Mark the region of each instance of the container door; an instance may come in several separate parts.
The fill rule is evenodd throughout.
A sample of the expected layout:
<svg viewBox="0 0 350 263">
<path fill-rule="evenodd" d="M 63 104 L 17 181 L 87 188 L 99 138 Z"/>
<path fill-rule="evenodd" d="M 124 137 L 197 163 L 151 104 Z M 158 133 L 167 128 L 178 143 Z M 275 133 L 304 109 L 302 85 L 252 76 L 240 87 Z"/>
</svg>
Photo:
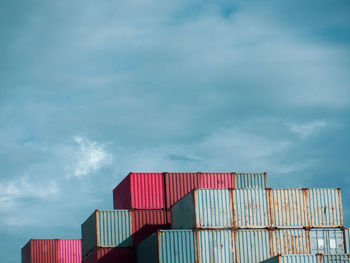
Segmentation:
<svg viewBox="0 0 350 263">
<path fill-rule="evenodd" d="M 319 229 L 315 230 L 311 230 L 310 233 L 311 245 L 311 249 L 313 254 L 319 253 L 328 254 L 341 254 L 345 253 L 344 244 L 344 235 L 342 230 L 334 229 L 326 229 L 322 230 Z"/>
</svg>

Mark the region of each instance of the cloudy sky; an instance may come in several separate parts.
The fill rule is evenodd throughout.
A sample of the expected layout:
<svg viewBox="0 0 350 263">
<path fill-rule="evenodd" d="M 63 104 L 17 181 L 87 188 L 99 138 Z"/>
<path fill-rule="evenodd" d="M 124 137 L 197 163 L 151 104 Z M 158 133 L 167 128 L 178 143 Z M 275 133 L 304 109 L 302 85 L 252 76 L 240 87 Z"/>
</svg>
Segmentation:
<svg viewBox="0 0 350 263">
<path fill-rule="evenodd" d="M 328 1 L 281 1 L 277 0 L 247 1 L 210 0 L 144 1 L 80 0 L 76 1 L 1 0 L 0 7 L 0 259 L 6 263 L 20 263 L 20 248 L 31 238 L 80 238 L 80 224 L 97 208 L 112 208 L 112 190 L 129 171 L 268 171 L 269 185 L 279 187 L 342 187 L 346 223 L 350 224 L 350 181 L 349 172 L 350 154 L 350 2 L 346 0 Z"/>
</svg>

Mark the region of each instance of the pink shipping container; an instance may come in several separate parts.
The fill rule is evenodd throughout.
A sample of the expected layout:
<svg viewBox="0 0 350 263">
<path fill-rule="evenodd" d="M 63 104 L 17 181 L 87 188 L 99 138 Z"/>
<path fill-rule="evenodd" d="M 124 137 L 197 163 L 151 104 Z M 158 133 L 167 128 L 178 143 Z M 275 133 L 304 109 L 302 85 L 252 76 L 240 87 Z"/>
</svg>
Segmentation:
<svg viewBox="0 0 350 263">
<path fill-rule="evenodd" d="M 167 209 L 171 209 L 169 208 L 195 188 L 220 189 L 235 188 L 235 173 L 199 173 L 165 173 L 166 204 Z"/>
<path fill-rule="evenodd" d="M 135 249 L 129 248 L 123 248 L 119 247 L 113 248 L 103 248 L 99 247 L 92 251 L 88 256 L 83 258 L 83 263 L 115 263 L 119 262 L 124 263 L 136 263 L 136 253 Z"/>
<path fill-rule="evenodd" d="M 82 259 L 81 239 L 31 239 L 22 249 L 22 263 L 48 263 L 46 262 L 55 263 L 80 263 Z"/>
<path fill-rule="evenodd" d="M 165 209 L 164 181 L 164 177 L 162 173 L 129 173 L 129 175 L 113 190 L 114 206 L 115 209 Z"/>
<path fill-rule="evenodd" d="M 162 229 L 166 229 L 170 228 L 170 224 L 167 221 L 167 212 L 164 210 L 131 210 L 130 214 L 132 225 L 132 240 L 133 246 L 135 246 L 156 231 Z"/>
</svg>

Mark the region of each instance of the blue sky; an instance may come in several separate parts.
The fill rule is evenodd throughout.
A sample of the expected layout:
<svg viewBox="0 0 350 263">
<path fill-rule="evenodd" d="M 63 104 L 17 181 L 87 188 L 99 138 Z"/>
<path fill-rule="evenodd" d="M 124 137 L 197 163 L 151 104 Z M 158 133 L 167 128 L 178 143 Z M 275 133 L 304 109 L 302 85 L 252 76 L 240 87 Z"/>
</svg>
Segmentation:
<svg viewBox="0 0 350 263">
<path fill-rule="evenodd" d="M 4 263 L 20 262 L 20 248 L 31 238 L 72 238 L 80 236 L 80 225 L 95 208 L 112 208 L 112 190 L 129 171 L 268 171 L 270 187 L 342 187 L 346 223 L 350 222 L 349 161 L 350 135 L 350 18 L 350 2 L 345 0 L 329 1 L 280 1 L 274 0 L 252 1 L 198 1 L 194 0 L 164 1 L 91 1 L 2 0 L 0 4 L 0 229 L 0 257 Z"/>
</svg>

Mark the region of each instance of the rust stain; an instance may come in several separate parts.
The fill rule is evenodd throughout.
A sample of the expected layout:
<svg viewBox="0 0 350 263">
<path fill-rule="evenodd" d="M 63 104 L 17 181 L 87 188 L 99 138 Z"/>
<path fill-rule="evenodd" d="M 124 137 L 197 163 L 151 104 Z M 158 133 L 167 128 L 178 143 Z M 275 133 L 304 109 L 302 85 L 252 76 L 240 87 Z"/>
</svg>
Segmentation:
<svg viewBox="0 0 350 263">
<path fill-rule="evenodd" d="M 231 224 L 233 227 L 237 227 L 236 217 L 235 204 L 235 196 L 234 191 L 232 188 L 230 191 L 229 189 L 230 202 L 230 206 L 232 213 L 232 220 Z"/>
<path fill-rule="evenodd" d="M 306 219 L 307 219 L 307 223 L 308 225 L 306 226 L 311 226 L 309 210 L 309 189 L 307 188 L 302 188 L 303 199 L 302 201 L 304 205 L 303 206 L 303 211 L 304 209 L 303 213 Z"/>
<path fill-rule="evenodd" d="M 274 225 L 273 210 L 273 203 L 272 194 L 272 190 L 271 188 L 267 188 L 266 191 L 267 191 L 267 195 L 268 207 L 267 207 L 270 219 L 269 225 L 272 226 Z"/>
</svg>

